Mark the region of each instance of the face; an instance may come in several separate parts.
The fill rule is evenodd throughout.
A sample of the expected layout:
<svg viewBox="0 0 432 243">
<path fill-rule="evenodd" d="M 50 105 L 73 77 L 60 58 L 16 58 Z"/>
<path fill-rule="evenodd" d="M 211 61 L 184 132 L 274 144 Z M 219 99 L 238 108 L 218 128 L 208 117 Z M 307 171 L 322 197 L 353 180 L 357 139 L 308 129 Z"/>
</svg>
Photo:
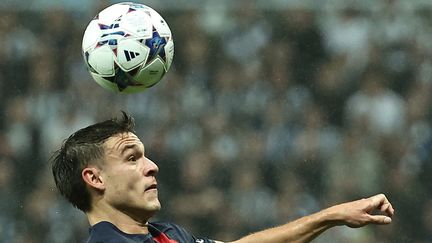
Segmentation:
<svg viewBox="0 0 432 243">
<path fill-rule="evenodd" d="M 104 194 L 104 198 L 109 205 L 127 214 L 139 217 L 150 218 L 161 206 L 158 198 L 157 183 L 155 177 L 158 171 L 157 165 L 145 156 L 145 149 L 143 144 L 135 134 L 131 133 L 124 133 L 113 136 L 105 142 L 105 162 L 101 171 L 101 177 L 104 181 L 105 187 Z"/>
</svg>

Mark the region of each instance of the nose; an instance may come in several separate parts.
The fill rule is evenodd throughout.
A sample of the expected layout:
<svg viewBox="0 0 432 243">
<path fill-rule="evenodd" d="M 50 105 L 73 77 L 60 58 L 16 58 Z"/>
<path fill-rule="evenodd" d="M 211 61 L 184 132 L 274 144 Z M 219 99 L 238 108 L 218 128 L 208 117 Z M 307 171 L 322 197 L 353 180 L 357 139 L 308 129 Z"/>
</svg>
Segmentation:
<svg viewBox="0 0 432 243">
<path fill-rule="evenodd" d="M 157 165 L 153 161 L 148 158 L 146 158 L 146 164 L 145 175 L 148 176 L 154 176 L 158 173 L 159 169 Z"/>
</svg>

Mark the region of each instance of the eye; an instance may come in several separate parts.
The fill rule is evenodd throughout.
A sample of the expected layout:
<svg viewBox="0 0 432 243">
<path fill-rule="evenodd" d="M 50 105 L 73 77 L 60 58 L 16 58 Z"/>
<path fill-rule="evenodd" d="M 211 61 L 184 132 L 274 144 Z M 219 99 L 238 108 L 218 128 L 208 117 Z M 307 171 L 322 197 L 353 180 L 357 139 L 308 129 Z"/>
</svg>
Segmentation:
<svg viewBox="0 0 432 243">
<path fill-rule="evenodd" d="M 128 161 L 132 161 L 133 162 L 137 160 L 135 155 L 132 155 L 128 157 Z"/>
</svg>

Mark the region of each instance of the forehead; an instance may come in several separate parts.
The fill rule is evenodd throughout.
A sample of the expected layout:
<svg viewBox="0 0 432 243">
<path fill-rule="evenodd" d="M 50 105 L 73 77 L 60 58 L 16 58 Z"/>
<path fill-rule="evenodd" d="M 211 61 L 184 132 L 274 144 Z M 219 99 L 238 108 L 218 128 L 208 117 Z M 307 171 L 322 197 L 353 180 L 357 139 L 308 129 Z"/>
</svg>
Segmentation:
<svg viewBox="0 0 432 243">
<path fill-rule="evenodd" d="M 107 150 L 110 151 L 119 151 L 121 152 L 125 147 L 133 145 L 142 145 L 142 143 L 140 139 L 133 133 L 129 132 L 125 133 L 122 133 L 114 135 L 107 139 L 104 144 Z"/>
</svg>

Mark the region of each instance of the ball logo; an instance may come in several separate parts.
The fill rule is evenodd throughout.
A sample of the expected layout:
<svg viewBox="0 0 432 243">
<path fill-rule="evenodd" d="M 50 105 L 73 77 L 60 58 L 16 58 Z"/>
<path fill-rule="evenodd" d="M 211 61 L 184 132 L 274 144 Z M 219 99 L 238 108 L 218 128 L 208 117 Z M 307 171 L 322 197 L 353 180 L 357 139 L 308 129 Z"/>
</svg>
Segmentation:
<svg viewBox="0 0 432 243">
<path fill-rule="evenodd" d="M 140 55 L 140 53 L 126 50 L 124 50 L 124 53 L 127 61 L 129 61 Z"/>
</svg>

